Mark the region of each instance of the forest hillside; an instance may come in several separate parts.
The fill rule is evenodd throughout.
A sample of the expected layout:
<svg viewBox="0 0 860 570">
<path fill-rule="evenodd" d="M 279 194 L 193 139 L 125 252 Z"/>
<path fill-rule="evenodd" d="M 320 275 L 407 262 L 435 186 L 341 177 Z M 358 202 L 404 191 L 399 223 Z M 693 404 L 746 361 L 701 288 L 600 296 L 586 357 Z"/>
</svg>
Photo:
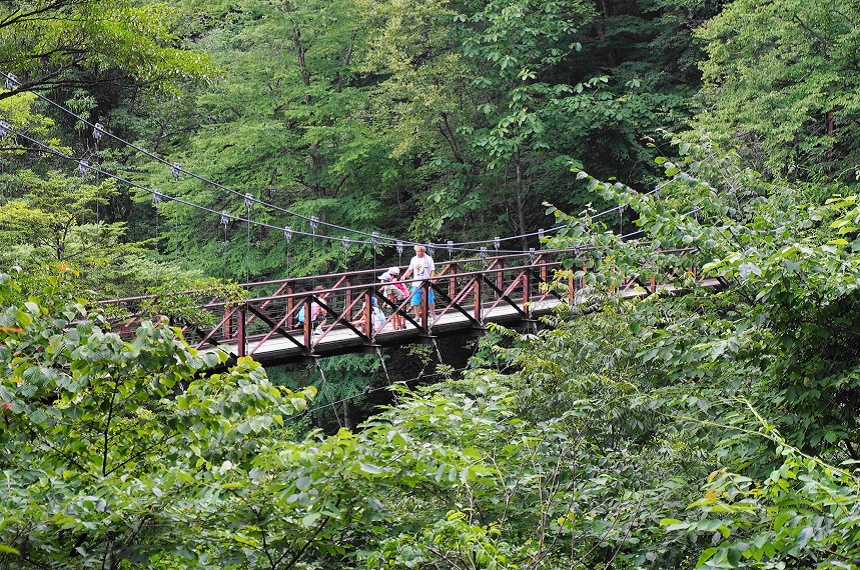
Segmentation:
<svg viewBox="0 0 860 570">
<path fill-rule="evenodd" d="M 819 0 L 606 0 L 372 1 L 30 0 L 0 3 L 0 481 L 0 569 L 477 569 L 860 568 L 860 431 L 855 404 L 860 405 L 860 201 L 856 128 L 860 5 Z M 499 235 L 505 250 L 570 247 L 580 252 L 565 271 L 585 284 L 586 303 L 565 303 L 531 335 L 491 325 L 463 372 L 440 369 L 437 384 L 392 384 L 390 404 L 353 429 L 321 423 L 318 407 L 338 397 L 244 357 L 228 365 L 226 354 L 191 349 L 167 317 L 144 322 L 130 340 L 111 330 L 98 299 L 190 289 L 233 291 L 236 282 L 385 266 L 398 258 L 392 243 L 491 243 Z M 611 296 L 622 275 L 671 275 L 686 295 Z M 331 366 L 328 380 L 341 390 L 367 384 L 373 368 L 357 357 Z M 722 280 L 719 291 L 695 287 L 696 272 Z M 664 252 L 690 247 L 683 259 Z"/>
</svg>

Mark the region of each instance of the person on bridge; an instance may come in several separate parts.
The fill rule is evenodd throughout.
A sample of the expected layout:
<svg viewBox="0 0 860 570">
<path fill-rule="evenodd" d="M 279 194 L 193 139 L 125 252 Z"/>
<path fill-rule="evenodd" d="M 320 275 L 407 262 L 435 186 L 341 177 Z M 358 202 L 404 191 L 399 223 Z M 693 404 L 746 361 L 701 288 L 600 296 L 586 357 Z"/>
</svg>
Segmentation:
<svg viewBox="0 0 860 570">
<path fill-rule="evenodd" d="M 325 324 L 326 320 L 327 312 L 317 301 L 312 301 L 310 304 L 310 322 L 312 334 L 317 334 L 321 326 Z M 298 322 L 303 325 L 305 320 L 305 307 L 303 306 L 299 311 L 297 317 Z M 319 291 L 324 290 L 324 286 L 316 286 L 312 291 Z"/>
<path fill-rule="evenodd" d="M 370 313 L 371 319 L 371 326 L 368 328 L 365 321 L 365 310 L 367 305 L 364 301 L 359 309 L 360 318 L 355 321 L 351 321 L 351 324 L 359 330 L 363 334 L 372 335 L 376 332 L 381 331 L 386 319 L 385 314 L 379 306 L 376 298 L 371 298 L 371 309 Z"/>
<path fill-rule="evenodd" d="M 417 245 L 414 248 L 415 254 L 403 276 L 404 280 L 408 279 L 411 275 L 414 279 L 411 284 L 411 303 L 415 311 L 417 317 L 421 319 L 421 305 L 424 299 L 424 288 L 422 285 L 425 280 L 432 278 L 435 274 L 435 266 L 432 258 L 426 254 L 425 246 Z M 424 326 L 429 326 L 433 324 L 434 306 L 435 296 L 432 288 L 427 287 L 428 322 Z"/>
<path fill-rule="evenodd" d="M 404 284 L 399 281 L 399 277 L 400 271 L 399 267 L 394 266 L 389 268 L 387 271 L 378 276 L 378 279 L 382 281 L 382 292 L 388 300 L 398 306 L 409 297 L 409 292 Z M 392 324 L 395 330 L 401 330 L 406 328 L 405 319 L 399 310 L 395 310 L 392 320 Z"/>
</svg>

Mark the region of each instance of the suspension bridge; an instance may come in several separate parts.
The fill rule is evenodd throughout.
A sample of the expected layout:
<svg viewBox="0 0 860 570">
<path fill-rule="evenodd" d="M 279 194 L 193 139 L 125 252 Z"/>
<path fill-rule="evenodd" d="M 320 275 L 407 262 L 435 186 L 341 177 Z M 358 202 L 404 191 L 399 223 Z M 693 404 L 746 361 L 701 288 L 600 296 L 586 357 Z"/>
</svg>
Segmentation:
<svg viewBox="0 0 860 570">
<path fill-rule="evenodd" d="M 466 333 L 482 334 L 491 322 L 516 327 L 531 327 L 561 303 L 580 303 L 590 300 L 584 278 L 571 271 L 581 252 L 575 249 L 517 251 L 501 249 L 501 244 L 529 239 L 544 243 L 545 230 L 470 242 L 438 244 L 452 254 L 474 255 L 479 251 L 481 257 L 437 262 L 437 275 L 420 283 L 425 292 L 433 291 L 437 300 L 433 312 L 426 301 L 413 309 L 408 298 L 395 303 L 382 294 L 376 269 L 242 284 L 243 295 L 239 300 L 225 299 L 196 292 L 106 300 L 100 303 L 116 332 L 131 336 L 143 320 L 167 317 L 171 325 L 180 328 L 187 341 L 199 350 L 225 350 L 233 359 L 249 355 L 264 365 L 278 365 L 355 352 L 374 352 L 382 347 L 416 343 L 432 343 L 435 338 Z M 157 233 L 160 204 L 170 201 L 196 211 L 200 216 L 217 216 L 228 242 L 228 228 L 233 222 L 244 224 L 249 251 L 251 229 L 283 233 L 288 259 L 290 241 L 295 237 L 341 242 L 345 255 L 353 244 L 372 252 L 375 263 L 378 250 L 395 247 L 399 255 L 413 242 L 376 232 L 341 226 L 264 201 L 261 197 L 229 188 L 133 144 L 106 129 L 100 122 L 93 123 L 36 91 L 35 96 L 91 128 L 95 147 L 94 159 L 99 159 L 99 142 L 106 137 L 169 168 L 175 183 L 183 174 L 243 202 L 221 210 L 141 185 L 37 139 L 4 120 L 0 120 L 0 138 L 13 137 L 41 152 L 75 163 L 82 180 L 94 174 L 152 194 Z M 720 287 L 726 285 L 715 279 L 704 279 L 693 264 L 684 258 L 695 248 L 661 251 L 662 256 L 676 256 L 668 266 L 673 268 L 662 276 L 644 269 L 636 275 L 619 276 L 613 294 L 629 297 L 664 292 L 674 294 L 686 291 L 692 282 L 698 287 Z M 298 223 L 302 230 L 291 225 L 278 226 L 252 218 L 252 208 L 261 208 Z M 642 232 L 623 234 L 624 208 L 623 204 L 589 216 L 593 220 L 616 212 L 619 217 L 619 235 L 626 239 Z M 309 319 L 303 323 L 300 314 L 310 314 L 317 305 L 325 310 L 326 322 L 313 330 Z M 0 71 L 8 91 L 21 84 L 14 75 Z M 383 309 L 384 317 L 377 322 L 372 311 L 374 303 Z M 342 232 L 341 237 L 323 234 L 323 230 Z M 566 226 L 562 225 L 545 231 L 548 235 Z M 646 192 L 655 195 L 665 184 Z M 496 254 L 488 257 L 489 246 Z"/>
<path fill-rule="evenodd" d="M 225 350 L 233 359 L 247 355 L 267 366 L 314 361 L 318 358 L 349 353 L 372 352 L 381 347 L 430 342 L 437 337 L 466 334 L 482 335 L 490 322 L 513 327 L 530 327 L 560 304 L 588 300 L 583 277 L 569 271 L 581 250 L 562 249 L 438 262 L 436 276 L 422 282 L 422 288 L 436 293 L 435 311 L 431 314 L 426 294 L 418 308 L 411 308 L 409 299 L 394 303 L 383 295 L 376 269 L 241 284 L 247 297 L 237 302 L 213 297 L 176 309 L 183 316 L 171 319 L 171 324 L 180 328 L 187 341 L 198 350 Z M 626 297 L 649 295 L 660 291 L 670 294 L 682 293 L 693 278 L 696 287 L 722 287 L 721 280 L 704 278 L 695 266 L 685 265 L 693 248 L 661 251 L 678 262 L 674 269 L 662 276 L 653 274 L 644 281 L 638 276 L 625 276 L 612 293 Z M 130 298 L 106 300 L 101 303 L 114 328 L 120 335 L 131 335 L 143 320 L 154 318 L 171 303 L 171 297 L 142 296 Z M 310 315 L 314 303 L 325 309 L 326 321 L 314 332 L 309 318 L 300 323 L 299 312 Z M 374 323 L 371 311 L 374 302 L 383 309 L 384 321 Z M 188 303 L 188 293 L 176 295 L 176 303 Z"/>
</svg>

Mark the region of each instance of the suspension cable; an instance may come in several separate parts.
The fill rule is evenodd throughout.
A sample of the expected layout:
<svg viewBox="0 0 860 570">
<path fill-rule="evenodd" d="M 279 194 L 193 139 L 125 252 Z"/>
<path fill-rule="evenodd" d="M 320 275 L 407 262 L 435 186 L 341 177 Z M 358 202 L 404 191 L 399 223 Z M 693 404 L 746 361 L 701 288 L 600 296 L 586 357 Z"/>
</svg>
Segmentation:
<svg viewBox="0 0 860 570">
<path fill-rule="evenodd" d="M 155 154 L 132 143 L 109 131 L 100 122 L 93 123 L 62 105 L 36 91 L 30 91 L 37 97 L 92 128 L 97 141 L 96 148 L 103 135 L 107 135 L 121 144 L 133 149 L 162 164 L 170 167 L 175 180 L 183 173 L 221 190 L 261 205 L 301 219 L 311 224 L 315 222 L 333 229 L 371 238 L 370 242 L 350 239 L 351 243 L 366 244 L 376 244 L 377 240 L 383 240 L 392 243 L 405 243 L 412 246 L 419 243 L 380 235 L 376 232 L 367 232 L 323 221 L 311 216 L 304 215 L 261 200 L 248 193 L 244 194 L 205 177 L 183 168 L 178 162 L 171 163 Z M 477 241 L 448 242 L 448 247 L 460 251 L 477 253 L 481 250 L 477 248 L 471 249 L 463 246 L 497 243 L 537 236 L 542 238 L 546 232 L 552 233 L 567 227 L 567 224 L 555 226 L 547 230 L 539 230 L 522 234 Z M 13 74 L 0 71 L 0 76 L 5 77 L 7 85 L 21 84 Z M 593 215 L 591 219 L 595 219 L 616 211 L 623 211 L 623 206 L 619 205 Z M 501 250 L 496 246 L 496 251 L 500 253 L 528 253 L 521 250 Z M 646 194 L 654 193 L 671 181 L 666 182 Z"/>
</svg>

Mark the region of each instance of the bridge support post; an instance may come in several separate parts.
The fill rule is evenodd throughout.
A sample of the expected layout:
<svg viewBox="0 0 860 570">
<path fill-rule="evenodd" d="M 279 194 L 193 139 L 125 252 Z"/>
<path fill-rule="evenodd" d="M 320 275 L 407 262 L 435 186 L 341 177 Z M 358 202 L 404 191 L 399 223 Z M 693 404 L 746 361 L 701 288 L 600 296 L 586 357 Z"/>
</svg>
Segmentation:
<svg viewBox="0 0 860 570">
<path fill-rule="evenodd" d="M 375 341 L 376 334 L 380 332 L 378 328 L 373 310 L 375 298 L 373 290 L 369 288 L 361 293 L 364 297 L 363 307 L 361 310 L 362 317 L 361 318 L 364 325 L 364 334 L 366 337 L 366 343 L 373 345 Z"/>
<path fill-rule="evenodd" d="M 240 358 L 246 356 L 247 349 L 246 326 L 246 309 L 244 304 L 238 309 L 237 334 L 237 354 Z"/>
<path fill-rule="evenodd" d="M 311 297 L 307 297 L 302 300 L 304 311 L 304 319 L 302 326 L 303 337 L 305 346 L 309 351 L 312 350 L 312 336 L 313 328 L 312 330 L 311 305 Z"/>
<path fill-rule="evenodd" d="M 496 265 L 499 270 L 496 274 L 496 286 L 499 291 L 505 291 L 504 282 L 504 271 L 505 265 L 503 259 L 498 259 Z M 498 298 L 498 294 L 496 297 Z"/>
<path fill-rule="evenodd" d="M 294 300 L 291 296 L 287 298 L 287 304 L 286 309 L 288 315 L 293 311 L 294 305 Z M 295 292 L 292 282 L 288 282 L 286 285 L 286 289 L 287 295 L 291 295 Z M 291 329 L 294 325 L 293 320 L 296 318 L 294 316 L 287 325 Z"/>
<path fill-rule="evenodd" d="M 482 322 L 482 309 L 481 278 L 475 278 L 473 282 L 475 287 L 473 288 L 474 294 L 474 319 L 479 322 Z"/>
<path fill-rule="evenodd" d="M 225 339 L 230 339 L 232 332 L 231 321 L 228 317 L 224 322 L 223 329 L 223 334 Z M 225 306 L 224 311 L 226 318 L 229 313 L 229 307 Z"/>
<path fill-rule="evenodd" d="M 531 313 L 530 307 L 528 305 L 530 301 L 530 296 L 531 278 L 530 271 L 527 269 L 521 273 L 519 278 L 522 283 L 522 291 L 523 307 L 530 315 Z"/>
<path fill-rule="evenodd" d="M 347 288 L 345 292 L 345 296 L 344 307 L 351 307 L 353 298 L 353 290 L 350 288 L 352 284 L 352 280 L 350 276 L 347 276 L 344 281 Z M 351 315 L 347 317 L 351 319 Z"/>
</svg>

